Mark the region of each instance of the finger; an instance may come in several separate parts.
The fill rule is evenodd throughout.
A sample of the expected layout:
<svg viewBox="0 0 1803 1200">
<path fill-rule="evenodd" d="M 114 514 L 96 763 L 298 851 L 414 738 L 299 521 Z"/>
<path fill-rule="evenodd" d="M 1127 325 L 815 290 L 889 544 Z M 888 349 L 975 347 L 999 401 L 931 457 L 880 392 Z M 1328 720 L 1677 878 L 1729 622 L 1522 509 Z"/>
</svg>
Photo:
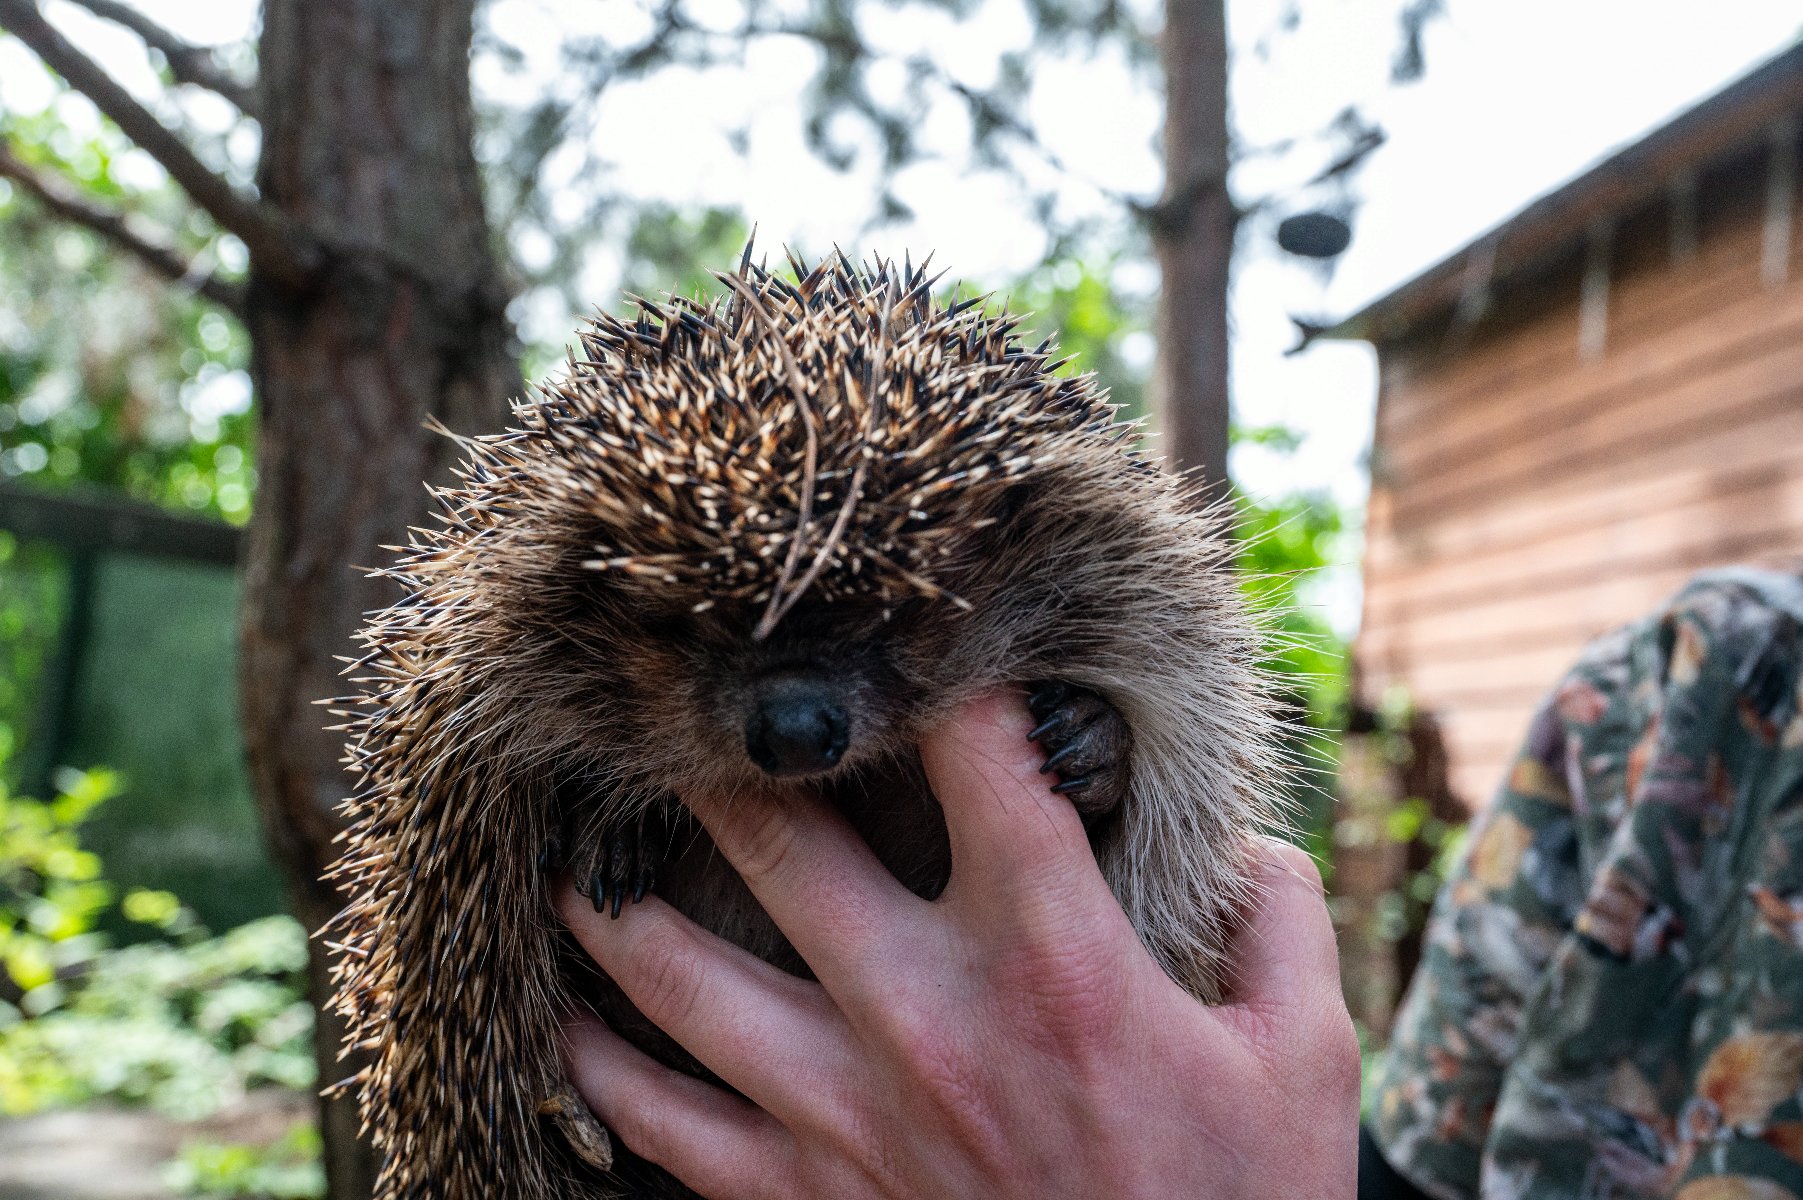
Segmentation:
<svg viewBox="0 0 1803 1200">
<path fill-rule="evenodd" d="M 1036 897 L 1067 905 L 1075 895 L 1104 898 L 1108 893 L 1076 810 L 1066 797 L 1050 791 L 1057 778 L 1041 773 L 1041 753 L 1026 736 L 1032 724 L 1021 695 L 1006 691 L 987 694 L 965 705 L 922 740 L 921 753 L 928 780 L 946 816 L 954 869 L 948 892 L 986 905 L 1001 897 Z"/>
<path fill-rule="evenodd" d="M 881 990 L 891 975 L 885 965 L 908 939 L 908 914 L 924 912 L 926 904 L 900 884 L 838 812 L 816 797 L 798 795 L 715 802 L 707 798 L 686 801 L 715 843 L 834 1000 L 844 1004 L 874 988 Z"/>
<path fill-rule="evenodd" d="M 790 975 L 696 925 L 657 897 L 647 897 L 617 920 L 596 912 L 573 888 L 566 888 L 559 902 L 560 914 L 587 952 L 619 986 L 640 1013 L 674 1039 L 723 1080 L 778 1117 L 803 1120 L 823 1103 L 831 1080 L 845 1077 L 849 1056 L 839 1020 L 818 986 Z"/>
<path fill-rule="evenodd" d="M 1248 866 L 1255 890 L 1254 907 L 1235 945 L 1235 975 L 1228 1004 L 1263 1013 L 1323 1003 L 1341 1004 L 1337 944 L 1318 869 L 1306 852 L 1275 839 L 1259 837 L 1248 846 Z"/>
<path fill-rule="evenodd" d="M 708 1196 L 792 1195 L 785 1179 L 790 1158 L 790 1135 L 775 1119 L 746 1100 L 662 1066 L 597 1021 L 583 1020 L 564 1029 L 564 1058 L 574 1086 L 600 1121 L 634 1153 L 668 1170 L 694 1190 Z"/>
</svg>

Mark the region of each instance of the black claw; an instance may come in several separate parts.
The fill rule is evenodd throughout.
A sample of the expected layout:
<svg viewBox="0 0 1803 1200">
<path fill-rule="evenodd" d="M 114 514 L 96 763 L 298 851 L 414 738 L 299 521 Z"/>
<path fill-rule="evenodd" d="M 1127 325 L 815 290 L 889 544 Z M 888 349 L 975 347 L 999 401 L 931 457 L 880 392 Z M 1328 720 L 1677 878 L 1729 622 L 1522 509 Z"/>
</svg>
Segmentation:
<svg viewBox="0 0 1803 1200">
<path fill-rule="evenodd" d="M 1130 734 L 1120 713 L 1102 695 L 1082 686 L 1052 681 L 1028 684 L 1028 706 L 1038 725 L 1027 735 L 1046 755 L 1039 770 L 1042 775 L 1055 775 L 1051 791 L 1071 797 L 1089 829 L 1118 807 L 1125 792 L 1125 773 L 1114 768 L 1124 766 L 1130 747 Z"/>
<path fill-rule="evenodd" d="M 1082 748 L 1079 742 L 1073 741 L 1051 754 L 1045 761 L 1040 770 L 1041 774 L 1049 773 L 1057 769 L 1059 765 L 1074 757 Z"/>
<path fill-rule="evenodd" d="M 606 850 L 606 890 L 609 897 L 612 918 L 617 919 L 622 909 L 635 863 L 639 857 L 639 849 L 636 836 L 624 830 L 618 830 L 608 838 Z"/>
<path fill-rule="evenodd" d="M 657 881 L 659 869 L 669 852 L 674 831 L 669 814 L 650 809 L 631 820 L 612 823 L 601 830 L 599 855 L 589 878 L 587 892 L 597 912 L 618 919 L 628 904 L 641 902 L 652 890 Z"/>
</svg>

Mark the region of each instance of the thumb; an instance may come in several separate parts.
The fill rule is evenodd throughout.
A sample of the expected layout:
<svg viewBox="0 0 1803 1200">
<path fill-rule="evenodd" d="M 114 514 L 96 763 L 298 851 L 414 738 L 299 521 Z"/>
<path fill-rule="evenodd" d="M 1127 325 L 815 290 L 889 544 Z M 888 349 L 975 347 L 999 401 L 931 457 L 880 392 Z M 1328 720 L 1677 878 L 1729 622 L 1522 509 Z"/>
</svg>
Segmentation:
<svg viewBox="0 0 1803 1200">
<path fill-rule="evenodd" d="M 1322 1005 L 1343 1007 L 1336 940 L 1318 869 L 1310 856 L 1298 848 L 1272 838 L 1255 838 L 1247 850 L 1255 894 L 1251 914 L 1235 945 L 1235 972 L 1226 1005 L 1267 1016 L 1280 1012 Z"/>
</svg>

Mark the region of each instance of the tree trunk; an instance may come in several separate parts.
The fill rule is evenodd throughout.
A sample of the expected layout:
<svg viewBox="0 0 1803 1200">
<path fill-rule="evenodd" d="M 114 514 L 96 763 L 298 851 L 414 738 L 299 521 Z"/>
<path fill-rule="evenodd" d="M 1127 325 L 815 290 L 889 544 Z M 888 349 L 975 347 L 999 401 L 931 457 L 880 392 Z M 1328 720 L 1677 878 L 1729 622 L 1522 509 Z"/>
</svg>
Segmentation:
<svg viewBox="0 0 1803 1200">
<path fill-rule="evenodd" d="M 1161 53 L 1166 75 L 1167 113 L 1163 136 L 1167 188 L 1151 217 L 1153 241 L 1163 277 L 1158 316 L 1157 421 L 1170 467 L 1198 472 L 1213 497 L 1226 494 L 1229 419 L 1229 351 L 1228 294 L 1237 215 L 1228 191 L 1228 58 L 1225 9 L 1221 0 L 1167 0 Z"/>
<path fill-rule="evenodd" d="M 424 479 L 443 479 L 451 446 L 421 427 L 433 415 L 460 433 L 498 429 L 520 381 L 473 150 L 468 65 L 475 0 L 266 0 L 261 38 L 261 194 L 320 248 L 319 267 L 303 288 L 285 287 L 253 270 L 247 316 L 259 417 L 257 497 L 249 535 L 241 631 L 241 701 L 252 775 L 262 817 L 300 919 L 315 929 L 337 913 L 341 896 L 319 877 L 334 857 L 335 807 L 350 785 L 339 761 L 343 741 L 317 700 L 354 690 L 338 673 L 366 612 L 392 602 L 397 591 L 359 569 L 388 562 L 410 526 L 428 523 Z M 333 1200 L 367 1197 L 374 1179 L 374 1157 L 358 1141 L 354 1098 L 322 1103 L 329 1193 Z M 321 1004 L 317 1051 L 323 1086 L 355 1070 L 336 1058 L 343 1025 L 323 1008 L 329 994 L 324 945 L 313 942 L 312 998 Z"/>
</svg>

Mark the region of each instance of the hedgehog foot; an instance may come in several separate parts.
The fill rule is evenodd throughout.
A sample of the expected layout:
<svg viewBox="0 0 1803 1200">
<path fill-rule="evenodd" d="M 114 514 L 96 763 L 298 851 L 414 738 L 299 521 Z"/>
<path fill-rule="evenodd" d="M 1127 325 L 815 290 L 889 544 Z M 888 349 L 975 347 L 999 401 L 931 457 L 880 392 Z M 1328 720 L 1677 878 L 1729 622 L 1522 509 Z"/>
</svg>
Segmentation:
<svg viewBox="0 0 1803 1200">
<path fill-rule="evenodd" d="M 587 891 L 596 912 L 609 911 L 613 918 L 618 918 L 627 900 L 640 902 L 655 883 L 657 871 L 667 855 L 670 846 L 671 828 L 662 813 L 642 810 L 636 817 L 610 824 L 604 832 L 602 849 L 590 876 Z"/>
<path fill-rule="evenodd" d="M 1068 795 L 1088 825 L 1115 810 L 1125 797 L 1131 734 L 1120 713 L 1097 692 L 1066 683 L 1048 682 L 1030 685 L 1027 705 L 1038 725 L 1027 735 L 1048 754 L 1041 773 L 1057 773 L 1060 780 L 1051 790 Z"/>
<path fill-rule="evenodd" d="M 608 1132 L 595 1117 L 579 1094 L 568 1083 L 562 1083 L 554 1093 L 537 1106 L 537 1114 L 548 1121 L 561 1132 L 572 1150 L 581 1160 L 598 1171 L 605 1173 L 613 1169 L 615 1158 L 612 1142 Z"/>
</svg>

